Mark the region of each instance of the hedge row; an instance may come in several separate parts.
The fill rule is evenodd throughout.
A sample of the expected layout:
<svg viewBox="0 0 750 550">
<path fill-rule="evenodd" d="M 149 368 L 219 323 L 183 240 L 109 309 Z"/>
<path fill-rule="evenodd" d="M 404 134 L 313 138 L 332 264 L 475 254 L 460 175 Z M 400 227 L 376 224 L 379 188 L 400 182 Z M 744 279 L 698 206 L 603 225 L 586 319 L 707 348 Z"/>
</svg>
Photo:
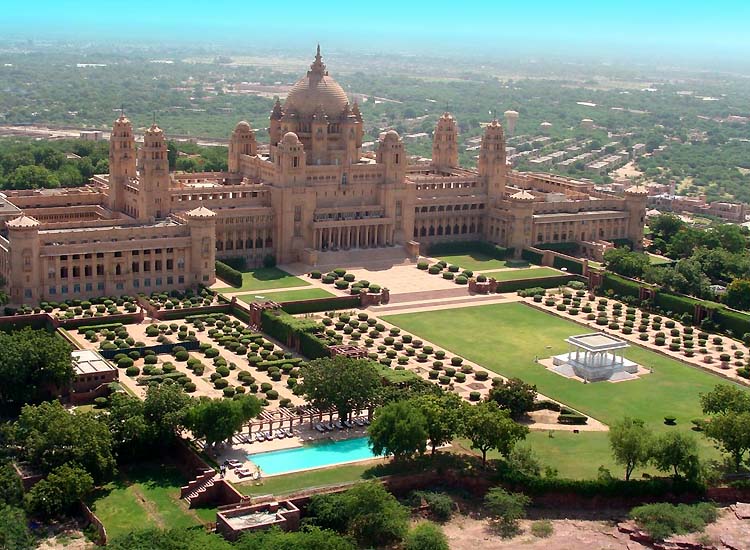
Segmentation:
<svg viewBox="0 0 750 550">
<path fill-rule="evenodd" d="M 630 296 L 637 299 L 640 298 L 640 286 L 638 283 L 609 272 L 606 272 L 603 277 L 601 288 L 603 291 L 610 290 L 615 294 L 622 296 Z"/>
<path fill-rule="evenodd" d="M 537 265 L 541 265 L 543 261 L 543 257 L 544 257 L 542 253 L 538 253 L 528 249 L 524 249 L 521 254 L 521 257 L 529 262 Z"/>
<path fill-rule="evenodd" d="M 292 315 L 325 311 L 360 308 L 361 300 L 359 295 L 351 296 L 336 297 L 287 302 L 280 304 L 282 309 L 287 313 Z"/>
<path fill-rule="evenodd" d="M 267 310 L 262 313 L 262 331 L 283 343 L 288 343 L 291 335 L 295 335 L 299 340 L 301 353 L 310 359 L 328 356 L 327 344 L 314 334 L 321 329 L 316 321 L 309 319 L 295 317 L 284 311 Z"/>
<path fill-rule="evenodd" d="M 222 262 L 217 260 L 215 264 L 216 276 L 233 286 L 238 287 L 242 287 L 242 273 L 236 269 Z"/>
<path fill-rule="evenodd" d="M 582 262 L 576 261 L 558 256 L 555 256 L 553 262 L 553 267 L 559 269 L 566 268 L 568 272 L 581 275 L 583 274 L 583 266 Z"/>
<path fill-rule="evenodd" d="M 529 279 L 524 279 L 508 281 L 498 281 L 496 293 L 501 293 L 512 292 L 532 287 L 537 287 L 546 289 L 556 287 L 567 283 L 573 280 L 581 280 L 580 276 L 573 274 L 567 274 L 565 275 L 556 275 L 548 277 Z"/>
<path fill-rule="evenodd" d="M 436 243 L 429 246 L 427 252 L 430 256 L 451 255 L 466 254 L 472 252 L 478 252 L 493 258 L 501 260 L 512 254 L 513 249 L 498 246 L 486 241 L 458 241 L 454 242 Z"/>
</svg>

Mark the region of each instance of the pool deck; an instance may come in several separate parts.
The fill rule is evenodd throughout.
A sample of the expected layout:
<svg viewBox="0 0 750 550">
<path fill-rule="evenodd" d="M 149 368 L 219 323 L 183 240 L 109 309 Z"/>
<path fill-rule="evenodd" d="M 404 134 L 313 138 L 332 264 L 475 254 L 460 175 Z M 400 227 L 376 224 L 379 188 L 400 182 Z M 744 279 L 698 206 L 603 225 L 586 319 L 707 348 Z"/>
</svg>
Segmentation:
<svg viewBox="0 0 750 550">
<path fill-rule="evenodd" d="M 367 436 L 366 427 L 358 427 L 321 433 L 310 427 L 309 423 L 294 426 L 292 430 L 295 437 L 279 439 L 274 439 L 270 441 L 247 443 L 234 442 L 229 446 L 217 447 L 219 452 L 212 455 L 218 463 L 222 464 L 225 460 L 236 460 L 242 463 L 241 467 L 254 472 L 259 471 L 258 467 L 252 460 L 252 455 L 266 452 L 298 448 L 309 442 L 326 440 L 337 441 L 365 437 Z M 231 482 L 238 483 L 254 481 L 252 477 L 239 477 L 233 469 L 228 469 L 224 478 Z M 265 474 L 261 471 L 262 477 L 272 477 L 276 475 L 284 475 L 293 472 L 285 472 L 277 474 Z M 295 472 L 308 470 L 319 469 L 319 467 L 295 470 Z M 362 459 L 366 460 L 381 460 L 379 459 Z M 359 460 L 351 462 L 362 462 Z"/>
</svg>

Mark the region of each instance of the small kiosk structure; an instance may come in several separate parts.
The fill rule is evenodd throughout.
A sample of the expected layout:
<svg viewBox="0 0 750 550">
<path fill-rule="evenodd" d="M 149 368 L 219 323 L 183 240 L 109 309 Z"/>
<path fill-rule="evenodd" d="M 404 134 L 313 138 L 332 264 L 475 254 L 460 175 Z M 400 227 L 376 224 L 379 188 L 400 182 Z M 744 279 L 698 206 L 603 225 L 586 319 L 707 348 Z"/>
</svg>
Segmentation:
<svg viewBox="0 0 750 550">
<path fill-rule="evenodd" d="M 565 341 L 570 345 L 570 352 L 553 357 L 554 370 L 562 375 L 579 377 L 585 382 L 625 380 L 635 378 L 639 369 L 639 365 L 625 358 L 623 353 L 630 345 L 625 341 L 604 333 L 591 333 L 568 337 Z"/>
</svg>

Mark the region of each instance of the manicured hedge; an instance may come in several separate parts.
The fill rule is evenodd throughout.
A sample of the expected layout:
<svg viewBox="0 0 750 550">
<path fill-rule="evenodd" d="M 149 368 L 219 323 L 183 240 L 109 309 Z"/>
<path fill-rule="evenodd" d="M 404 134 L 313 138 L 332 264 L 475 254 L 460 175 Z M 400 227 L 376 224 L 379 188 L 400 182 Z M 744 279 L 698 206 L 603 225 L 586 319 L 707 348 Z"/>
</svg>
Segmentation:
<svg viewBox="0 0 750 550">
<path fill-rule="evenodd" d="M 608 290 L 612 290 L 616 294 L 622 296 L 630 296 L 636 298 L 640 298 L 640 287 L 643 286 L 634 281 L 632 281 L 615 274 L 608 272 L 604 274 L 601 289 L 605 291 Z"/>
<path fill-rule="evenodd" d="M 360 307 L 361 302 L 358 294 L 354 296 L 335 297 L 288 302 L 284 302 L 280 304 L 283 311 L 292 315 L 325 311 L 352 309 Z"/>
<path fill-rule="evenodd" d="M 465 254 L 473 252 L 478 252 L 496 259 L 503 259 L 512 253 L 512 249 L 501 247 L 485 241 L 458 241 L 454 242 L 436 243 L 429 246 L 426 252 L 431 256 L 452 255 Z"/>
<path fill-rule="evenodd" d="M 567 283 L 572 280 L 580 280 L 580 276 L 573 274 L 568 274 L 564 275 L 558 275 L 547 277 L 532 279 L 523 279 L 511 281 L 498 281 L 496 293 L 503 293 L 512 292 L 533 287 L 546 289 L 556 287 Z"/>
<path fill-rule="evenodd" d="M 238 287 L 242 287 L 242 273 L 234 268 L 221 261 L 217 260 L 215 264 L 216 276 L 233 286 Z"/>
<path fill-rule="evenodd" d="M 553 267 L 559 269 L 566 268 L 569 273 L 573 273 L 581 275 L 583 274 L 583 266 L 582 262 L 572 260 L 572 259 L 563 258 L 555 255 L 553 262 Z"/>
<path fill-rule="evenodd" d="M 529 262 L 534 264 L 541 265 L 543 258 L 543 253 L 538 253 L 528 249 L 524 249 L 521 254 L 521 257 Z"/>
</svg>

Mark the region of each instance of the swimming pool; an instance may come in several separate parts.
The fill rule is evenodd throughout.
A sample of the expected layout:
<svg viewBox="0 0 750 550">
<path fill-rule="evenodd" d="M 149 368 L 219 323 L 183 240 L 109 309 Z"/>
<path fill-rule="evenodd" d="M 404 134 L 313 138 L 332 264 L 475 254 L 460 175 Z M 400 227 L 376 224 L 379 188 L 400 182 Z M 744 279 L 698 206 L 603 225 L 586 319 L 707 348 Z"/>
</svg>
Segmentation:
<svg viewBox="0 0 750 550">
<path fill-rule="evenodd" d="M 255 463 L 265 475 L 274 475 L 301 470 L 318 468 L 362 460 L 377 458 L 368 447 L 368 437 L 362 437 L 335 441 L 325 441 L 310 443 L 297 448 L 253 454 L 248 455 L 248 459 Z"/>
</svg>

